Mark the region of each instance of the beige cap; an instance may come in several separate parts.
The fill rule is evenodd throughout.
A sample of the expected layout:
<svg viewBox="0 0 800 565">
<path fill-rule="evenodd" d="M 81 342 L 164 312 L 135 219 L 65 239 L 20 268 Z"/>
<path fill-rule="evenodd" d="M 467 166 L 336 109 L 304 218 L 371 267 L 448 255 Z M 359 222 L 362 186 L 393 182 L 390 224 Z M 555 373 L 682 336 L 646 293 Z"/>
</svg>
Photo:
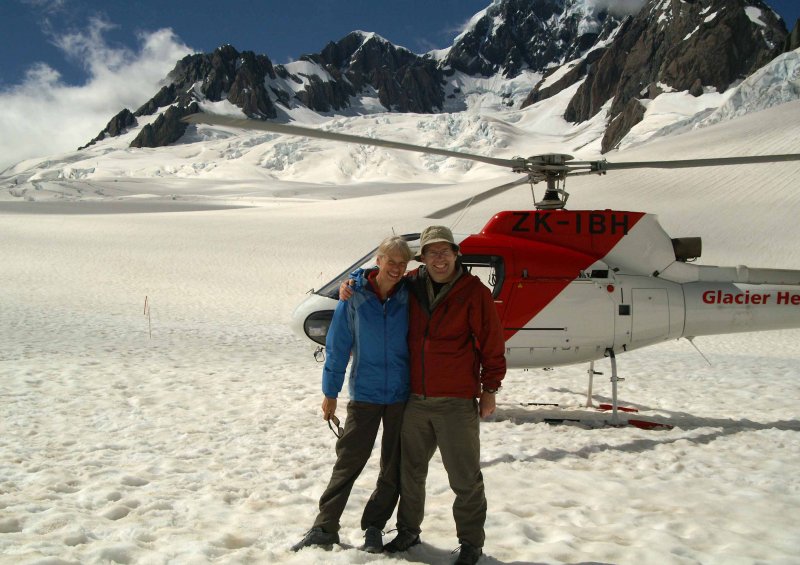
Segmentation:
<svg viewBox="0 0 800 565">
<path fill-rule="evenodd" d="M 460 247 L 455 243 L 453 235 L 450 229 L 446 226 L 434 225 L 424 229 L 420 237 L 420 254 L 416 255 L 415 259 L 420 262 L 421 258 L 421 255 L 424 251 L 425 246 L 435 243 L 442 242 L 448 242 L 457 253 Z"/>
</svg>

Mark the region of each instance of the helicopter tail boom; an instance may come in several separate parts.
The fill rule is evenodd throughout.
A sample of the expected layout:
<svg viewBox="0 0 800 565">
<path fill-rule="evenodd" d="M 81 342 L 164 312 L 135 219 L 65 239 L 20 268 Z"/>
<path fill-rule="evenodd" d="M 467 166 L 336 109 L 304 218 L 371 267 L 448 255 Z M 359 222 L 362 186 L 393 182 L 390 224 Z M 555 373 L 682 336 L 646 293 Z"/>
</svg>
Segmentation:
<svg viewBox="0 0 800 565">
<path fill-rule="evenodd" d="M 683 337 L 744 332 L 800 328 L 800 285 L 747 284 L 733 283 L 711 283 L 699 282 L 684 284 L 685 318 Z"/>
<path fill-rule="evenodd" d="M 727 267 L 695 265 L 676 261 L 658 274 L 660 278 L 680 283 L 693 282 L 710 282 L 759 285 L 791 285 L 800 286 L 800 270 L 753 268 L 742 265 Z"/>
</svg>

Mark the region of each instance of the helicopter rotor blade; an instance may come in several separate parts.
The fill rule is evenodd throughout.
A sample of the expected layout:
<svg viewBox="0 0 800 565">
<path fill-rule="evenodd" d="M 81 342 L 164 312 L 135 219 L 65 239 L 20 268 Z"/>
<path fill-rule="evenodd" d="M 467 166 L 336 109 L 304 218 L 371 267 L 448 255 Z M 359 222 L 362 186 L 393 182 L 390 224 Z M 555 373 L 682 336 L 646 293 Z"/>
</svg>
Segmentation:
<svg viewBox="0 0 800 565">
<path fill-rule="evenodd" d="M 492 188 L 477 194 L 474 196 L 460 201 L 454 204 L 426 215 L 427 218 L 434 219 L 441 219 L 450 215 L 469 205 L 478 203 L 488 199 L 519 185 L 529 182 L 528 177 L 523 177 L 511 182 Z"/>
<path fill-rule="evenodd" d="M 509 159 L 497 158 L 450 150 L 381 139 L 340 133 L 325 130 L 252 119 L 246 119 L 199 112 L 182 118 L 183 122 L 191 124 L 205 124 L 264 131 L 281 134 L 395 149 L 475 161 L 507 168 L 516 173 L 524 173 L 523 178 L 488 190 L 430 214 L 428 218 L 441 219 L 473 203 L 478 203 L 526 182 L 546 181 L 548 185 L 544 200 L 535 204 L 538 209 L 553 209 L 564 208 L 567 194 L 552 189 L 556 182 L 563 182 L 568 176 L 592 174 L 604 175 L 607 171 L 646 168 L 672 169 L 800 161 L 800 154 L 790 154 L 631 162 L 609 162 L 604 159 L 589 161 L 573 161 L 571 155 L 556 153 L 546 153 L 525 158 L 517 157 Z"/>
<path fill-rule="evenodd" d="M 668 169 L 717 166 L 764 163 L 794 161 L 800 161 L 800 154 L 780 154 L 776 155 L 748 156 L 714 158 L 680 160 L 633 162 L 599 162 L 600 170 L 616 170 L 642 168 L 664 168 Z"/>
<path fill-rule="evenodd" d="M 513 168 L 520 166 L 525 161 L 521 159 L 501 159 L 455 151 L 386 140 L 339 133 L 311 128 L 250 119 L 244 119 L 205 113 L 197 113 L 186 116 L 181 120 L 187 123 L 196 124 L 218 125 L 246 129 L 255 129 L 275 133 L 323 139 L 363 145 L 368 145 L 458 158 L 481 162 L 502 167 Z"/>
<path fill-rule="evenodd" d="M 200 112 L 184 117 L 182 121 L 193 124 L 217 125 L 247 129 L 253 129 L 282 134 L 307 137 L 423 153 L 463 159 L 509 168 L 516 172 L 534 172 L 543 173 L 560 171 L 564 174 L 575 174 L 582 170 L 601 174 L 606 171 L 642 168 L 663 168 L 668 169 L 795 161 L 800 160 L 800 154 L 791 154 L 675 160 L 631 162 L 586 161 L 578 162 L 550 162 L 547 158 L 559 155 L 542 155 L 537 157 L 504 159 L 439 148 L 340 133 L 317 129 L 260 120 L 238 118 Z"/>
</svg>

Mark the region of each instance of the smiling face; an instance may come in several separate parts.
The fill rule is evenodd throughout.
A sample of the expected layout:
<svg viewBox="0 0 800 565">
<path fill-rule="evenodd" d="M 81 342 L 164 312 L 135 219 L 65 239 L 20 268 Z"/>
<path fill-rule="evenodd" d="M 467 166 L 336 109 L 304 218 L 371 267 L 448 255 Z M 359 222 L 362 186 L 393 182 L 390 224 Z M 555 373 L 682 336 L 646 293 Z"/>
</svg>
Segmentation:
<svg viewBox="0 0 800 565">
<path fill-rule="evenodd" d="M 377 256 L 376 261 L 379 268 L 377 277 L 378 284 L 382 287 L 386 287 L 391 288 L 401 280 L 406 271 L 408 263 L 408 259 L 405 255 L 398 251 L 394 251 L 386 254 Z"/>
<path fill-rule="evenodd" d="M 446 283 L 451 281 L 455 277 L 456 258 L 457 256 L 451 244 L 446 242 L 439 242 L 426 245 L 421 256 L 422 263 L 426 265 L 427 270 L 433 280 L 438 283 Z"/>
</svg>

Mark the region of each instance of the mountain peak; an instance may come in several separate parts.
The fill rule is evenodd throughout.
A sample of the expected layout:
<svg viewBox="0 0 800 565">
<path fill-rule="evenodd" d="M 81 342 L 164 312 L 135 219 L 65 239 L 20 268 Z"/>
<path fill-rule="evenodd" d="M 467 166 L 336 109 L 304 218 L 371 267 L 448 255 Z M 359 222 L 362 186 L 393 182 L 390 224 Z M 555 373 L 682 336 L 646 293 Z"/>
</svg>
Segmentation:
<svg viewBox="0 0 800 565">
<path fill-rule="evenodd" d="M 491 76 L 497 73 L 512 77 L 527 69 L 539 72 L 578 57 L 598 43 L 608 38 L 621 21 L 619 17 L 611 14 L 598 3 L 584 0 L 495 0 L 490 6 L 475 15 L 457 38 L 444 59 L 444 63 L 454 69 L 473 75 Z"/>
<path fill-rule="evenodd" d="M 374 41 L 385 44 L 390 45 L 394 47 L 401 48 L 393 45 L 390 41 L 378 34 L 374 32 L 369 32 L 361 30 L 355 30 L 347 36 L 353 35 L 361 38 L 362 43 L 366 43 L 370 41 Z"/>
</svg>

